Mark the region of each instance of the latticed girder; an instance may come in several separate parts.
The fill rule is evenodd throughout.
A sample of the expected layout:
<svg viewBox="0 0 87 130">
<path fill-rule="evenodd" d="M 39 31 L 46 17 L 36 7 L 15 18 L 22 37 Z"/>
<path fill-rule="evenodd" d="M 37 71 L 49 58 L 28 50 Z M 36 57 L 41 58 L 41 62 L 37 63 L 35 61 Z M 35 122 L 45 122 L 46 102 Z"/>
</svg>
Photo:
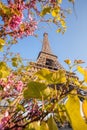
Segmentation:
<svg viewBox="0 0 87 130">
<path fill-rule="evenodd" d="M 60 63 L 58 62 L 57 58 L 58 57 L 52 54 L 52 53 L 48 39 L 48 34 L 46 33 L 44 33 L 43 38 L 43 42 L 42 49 L 38 56 L 37 60 L 37 64 L 41 66 L 42 66 L 43 69 L 43 67 L 56 70 L 60 69 L 64 69 Z"/>
</svg>

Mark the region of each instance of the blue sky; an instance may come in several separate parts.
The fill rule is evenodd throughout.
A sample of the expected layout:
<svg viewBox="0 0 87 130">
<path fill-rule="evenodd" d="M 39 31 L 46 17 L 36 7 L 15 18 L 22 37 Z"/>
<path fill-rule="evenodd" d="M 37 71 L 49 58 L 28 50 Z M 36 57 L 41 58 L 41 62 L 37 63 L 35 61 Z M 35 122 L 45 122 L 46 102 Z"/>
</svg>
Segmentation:
<svg viewBox="0 0 87 130">
<path fill-rule="evenodd" d="M 38 34 L 38 38 L 37 38 L 30 36 L 23 39 L 20 39 L 17 45 L 15 45 L 12 47 L 12 51 L 20 53 L 23 58 L 26 58 L 30 60 L 35 61 L 37 58 L 38 54 L 40 51 L 42 46 L 43 34 L 45 32 L 47 32 L 49 36 L 49 40 L 50 44 L 53 54 L 57 55 L 58 57 L 58 59 L 63 66 L 67 69 L 67 65 L 64 62 L 64 60 L 68 58 L 72 61 L 76 59 L 81 59 L 85 61 L 85 64 L 82 66 L 86 67 L 87 65 L 87 0 L 75 0 L 75 9 L 77 17 L 76 17 L 73 9 L 73 5 L 72 4 L 67 2 L 67 0 L 65 0 L 64 3 L 64 7 L 68 7 L 72 9 L 72 14 L 67 15 L 66 22 L 67 20 L 67 30 L 64 35 L 57 33 L 56 34 L 56 30 L 55 26 L 52 25 L 48 26 L 50 25 L 43 24 L 43 26 L 40 30 L 36 31 Z"/>
</svg>

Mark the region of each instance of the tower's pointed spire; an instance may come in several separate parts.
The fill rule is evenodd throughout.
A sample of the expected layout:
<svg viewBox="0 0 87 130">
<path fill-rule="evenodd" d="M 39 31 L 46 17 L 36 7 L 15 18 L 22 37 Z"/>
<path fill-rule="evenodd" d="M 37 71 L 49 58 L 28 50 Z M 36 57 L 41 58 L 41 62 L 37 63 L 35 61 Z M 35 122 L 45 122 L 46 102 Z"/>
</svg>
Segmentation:
<svg viewBox="0 0 87 130">
<path fill-rule="evenodd" d="M 52 53 L 49 42 L 48 37 L 48 33 L 44 33 L 43 35 L 43 39 L 42 52 L 49 53 L 47 54 L 52 54 Z"/>
</svg>

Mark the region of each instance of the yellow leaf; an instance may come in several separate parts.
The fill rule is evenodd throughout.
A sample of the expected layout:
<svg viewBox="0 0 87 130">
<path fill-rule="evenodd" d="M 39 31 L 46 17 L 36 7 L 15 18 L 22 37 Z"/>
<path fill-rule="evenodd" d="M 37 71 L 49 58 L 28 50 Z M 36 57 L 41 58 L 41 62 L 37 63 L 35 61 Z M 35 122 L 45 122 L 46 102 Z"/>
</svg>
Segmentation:
<svg viewBox="0 0 87 130">
<path fill-rule="evenodd" d="M 87 90 L 87 86 L 83 85 L 81 87 L 82 89 Z"/>
<path fill-rule="evenodd" d="M 82 109 L 85 117 L 87 120 L 87 100 L 84 100 L 82 104 Z"/>
<path fill-rule="evenodd" d="M 78 66 L 77 69 L 84 77 L 84 80 L 87 84 L 87 69 L 83 69 L 81 66 Z"/>
<path fill-rule="evenodd" d="M 51 115 L 47 122 L 49 129 L 50 130 L 58 130 L 58 129 L 57 125 L 52 116 Z"/>
<path fill-rule="evenodd" d="M 51 9 L 51 7 L 43 7 L 45 8 L 41 11 L 40 16 L 43 16 L 41 17 L 45 16 L 45 15 L 50 13 Z"/>
<path fill-rule="evenodd" d="M 51 12 L 51 13 L 53 17 L 57 17 L 60 11 L 60 6 L 58 6 L 54 8 Z"/>
<path fill-rule="evenodd" d="M 84 72 L 84 79 L 87 84 L 87 69 L 85 69 Z"/>
<path fill-rule="evenodd" d="M 34 122 L 29 124 L 29 128 L 26 129 L 30 130 L 40 130 L 40 121 L 36 121 Z"/>
<path fill-rule="evenodd" d="M 58 33 L 62 32 L 61 31 L 61 28 L 60 28 L 55 31 Z"/>
<path fill-rule="evenodd" d="M 8 76 L 10 72 L 10 70 L 5 62 L 0 62 L 0 78 L 4 78 Z"/>
<path fill-rule="evenodd" d="M 1 2 L 0 3 L 0 9 L 3 11 L 0 11 L 0 15 L 3 16 L 3 13 L 9 16 L 11 13 L 11 9 Z"/>
<path fill-rule="evenodd" d="M 73 81 L 74 79 L 74 83 L 76 86 L 80 86 L 80 82 L 76 79 L 74 77 Z"/>
<path fill-rule="evenodd" d="M 1 38 L 0 39 L 0 45 L 4 45 L 5 44 L 5 40 Z"/>
<path fill-rule="evenodd" d="M 0 45 L 0 51 L 3 51 L 3 45 Z"/>
<path fill-rule="evenodd" d="M 25 27 L 24 23 L 23 22 L 20 26 L 20 28 L 23 32 L 25 28 Z"/>
<path fill-rule="evenodd" d="M 77 66 L 77 71 L 84 75 L 84 70 L 81 66 Z"/>
<path fill-rule="evenodd" d="M 41 130 L 49 130 L 49 128 L 46 122 L 42 121 L 44 122 L 41 122 L 40 129 Z"/>
<path fill-rule="evenodd" d="M 78 97 L 76 96 L 69 96 L 67 101 L 65 105 L 66 109 L 70 119 L 70 124 L 72 125 L 72 129 L 75 130 L 87 130 L 87 125 L 85 121 L 81 115 L 80 108 L 80 102 Z"/>
<path fill-rule="evenodd" d="M 56 15 L 55 9 L 54 11 L 53 9 L 51 13 L 53 17 L 56 17 L 57 13 Z"/>
<path fill-rule="evenodd" d="M 52 73 L 52 75 L 50 77 L 51 82 L 55 84 L 62 83 L 66 83 L 66 79 L 65 72 L 64 70 L 59 70 L 57 71 Z"/>
<path fill-rule="evenodd" d="M 41 80 L 47 80 L 48 78 L 48 76 L 51 72 L 47 69 L 44 68 L 34 74 Z"/>
<path fill-rule="evenodd" d="M 60 22 L 61 17 L 59 13 L 57 14 L 57 18 Z"/>
<path fill-rule="evenodd" d="M 67 59 L 63 61 L 68 64 L 68 65 L 72 63 L 71 62 L 69 59 Z"/>
<path fill-rule="evenodd" d="M 18 67 L 18 66 L 22 61 L 20 56 L 16 57 L 16 56 L 11 59 L 12 60 L 12 64 L 14 67 Z"/>
<path fill-rule="evenodd" d="M 61 4 L 62 2 L 62 0 L 58 0 L 58 3 Z"/>
<path fill-rule="evenodd" d="M 74 3 L 76 1 L 74 0 L 67 0 L 70 2 Z"/>
<path fill-rule="evenodd" d="M 60 22 L 63 27 L 66 27 L 66 23 L 63 18 L 62 20 L 61 18 Z"/>
<path fill-rule="evenodd" d="M 2 51 L 5 44 L 5 40 L 1 38 L 0 39 L 0 51 Z"/>
<path fill-rule="evenodd" d="M 74 60 L 75 65 L 76 64 L 80 64 L 85 63 L 84 61 L 80 60 Z"/>
</svg>

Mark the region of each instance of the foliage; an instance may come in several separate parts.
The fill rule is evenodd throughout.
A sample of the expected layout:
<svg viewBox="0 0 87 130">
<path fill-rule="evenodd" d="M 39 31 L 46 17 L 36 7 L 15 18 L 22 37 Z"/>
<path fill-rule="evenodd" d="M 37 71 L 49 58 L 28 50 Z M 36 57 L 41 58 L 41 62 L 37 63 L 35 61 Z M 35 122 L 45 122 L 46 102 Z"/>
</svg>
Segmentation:
<svg viewBox="0 0 87 130">
<path fill-rule="evenodd" d="M 2 0 L 0 3 L 0 16 L 1 20 L 0 29 L 0 50 L 4 56 L 0 61 L 0 129 L 3 130 L 58 130 L 59 127 L 71 125 L 74 130 L 87 130 L 87 122 L 86 124 L 87 118 L 87 70 L 79 65 L 85 62 L 81 60 L 75 60 L 73 64 L 68 58 L 65 61 L 69 68 L 68 72 L 64 70 L 51 71 L 47 69 L 43 69 L 32 74 L 32 67 L 34 63 L 24 66 L 22 59 L 19 54 L 14 54 L 10 52 L 10 48 L 12 45 L 17 43 L 17 39 L 32 35 L 35 36 L 35 30 L 38 30 L 39 23 L 43 22 L 50 23 L 54 23 L 57 27 L 57 32 L 62 32 L 63 34 L 66 30 L 66 14 L 68 13 L 67 9 L 63 9 L 61 5 L 63 1 L 61 0 L 8 0 L 5 2 Z M 80 81 L 73 71 L 73 67 L 74 68 L 83 75 L 83 79 L 84 80 Z M 74 4 L 74 0 L 67 0 L 73 4 Z M 82 103 L 82 107 L 83 117 L 80 111 L 81 107 Z M 8 61 L 10 61 L 11 65 L 8 65 Z"/>
<path fill-rule="evenodd" d="M 30 81 L 32 82 L 29 82 L 27 85 L 28 87 L 29 88 L 24 91 L 24 98 L 27 99 L 33 98 L 40 99 L 45 96 L 46 97 L 47 96 L 45 92 L 47 90 L 47 86 L 43 83 L 35 82 Z"/>
<path fill-rule="evenodd" d="M 67 100 L 65 107 L 66 105 L 66 109 L 69 115 L 71 123 L 73 130 L 77 130 L 81 129 L 82 130 L 84 127 L 84 130 L 86 130 L 87 129 L 87 125 L 82 116 L 81 117 L 80 106 L 79 98 L 76 96 L 78 95 L 74 96 L 69 95 L 68 100 L 68 102 Z M 80 126 L 77 125 L 78 123 L 79 125 Z M 79 118 L 76 118 L 77 117 Z"/>
<path fill-rule="evenodd" d="M 34 33 L 38 28 L 39 23 L 44 22 L 53 23 L 57 25 L 58 29 L 60 29 L 63 34 L 66 30 L 66 27 L 65 16 L 68 12 L 67 8 L 66 10 L 62 8 L 61 9 L 62 0 L 49 0 L 45 1 L 37 0 L 24 0 L 26 1 L 20 0 L 7 0 L 4 4 L 3 0 L 0 3 L 0 16 L 2 21 L 3 21 L 1 25 L 0 26 L 0 37 L 1 37 L 0 41 L 2 41 L 2 45 L 4 41 L 2 40 L 5 38 L 9 35 L 11 37 L 15 39 L 20 38 L 22 38 L 26 36 L 35 35 Z M 50 17 L 44 17 L 48 15 Z"/>
<path fill-rule="evenodd" d="M 23 129 L 27 129 L 32 130 L 30 129 L 38 130 L 43 129 L 51 130 L 49 129 L 57 130 L 58 126 L 67 125 L 68 121 L 71 124 L 72 128 L 76 130 L 78 129 L 82 129 L 84 125 L 84 129 L 87 129 L 86 119 L 87 115 L 86 108 L 87 102 L 86 104 L 87 87 L 74 75 L 70 72 L 68 76 L 64 70 L 59 70 L 55 72 L 45 69 L 43 69 L 37 72 L 33 75 L 34 80 L 33 82 L 31 77 L 27 79 L 26 80 L 25 72 L 29 77 L 29 73 L 27 74 L 26 72 L 27 68 L 28 67 L 24 67 L 24 69 L 22 68 L 20 72 L 20 77 L 18 71 L 18 70 L 14 72 L 4 80 L 3 77 L 0 81 L 1 88 L 0 90 L 1 94 L 0 92 L 1 101 L 4 97 L 4 99 L 7 104 L 7 105 L 2 107 L 1 111 L 2 115 L 1 122 L 2 128 L 6 127 L 10 129 L 19 129 L 17 128 Z M 83 118 L 80 111 L 80 102 L 83 101 L 82 106 L 85 119 L 83 119 Z M 76 64 L 76 60 L 75 62 L 74 62 L 76 67 L 82 62 L 80 62 Z M 69 66 L 71 68 L 70 66 L 74 66 L 72 65 L 67 63 Z M 3 111 L 5 112 L 4 117 L 3 115 Z M 78 117 L 76 120 L 76 116 Z M 80 123 L 79 127 L 78 123 Z M 4 92 L 3 94 L 1 93 Z"/>
</svg>

